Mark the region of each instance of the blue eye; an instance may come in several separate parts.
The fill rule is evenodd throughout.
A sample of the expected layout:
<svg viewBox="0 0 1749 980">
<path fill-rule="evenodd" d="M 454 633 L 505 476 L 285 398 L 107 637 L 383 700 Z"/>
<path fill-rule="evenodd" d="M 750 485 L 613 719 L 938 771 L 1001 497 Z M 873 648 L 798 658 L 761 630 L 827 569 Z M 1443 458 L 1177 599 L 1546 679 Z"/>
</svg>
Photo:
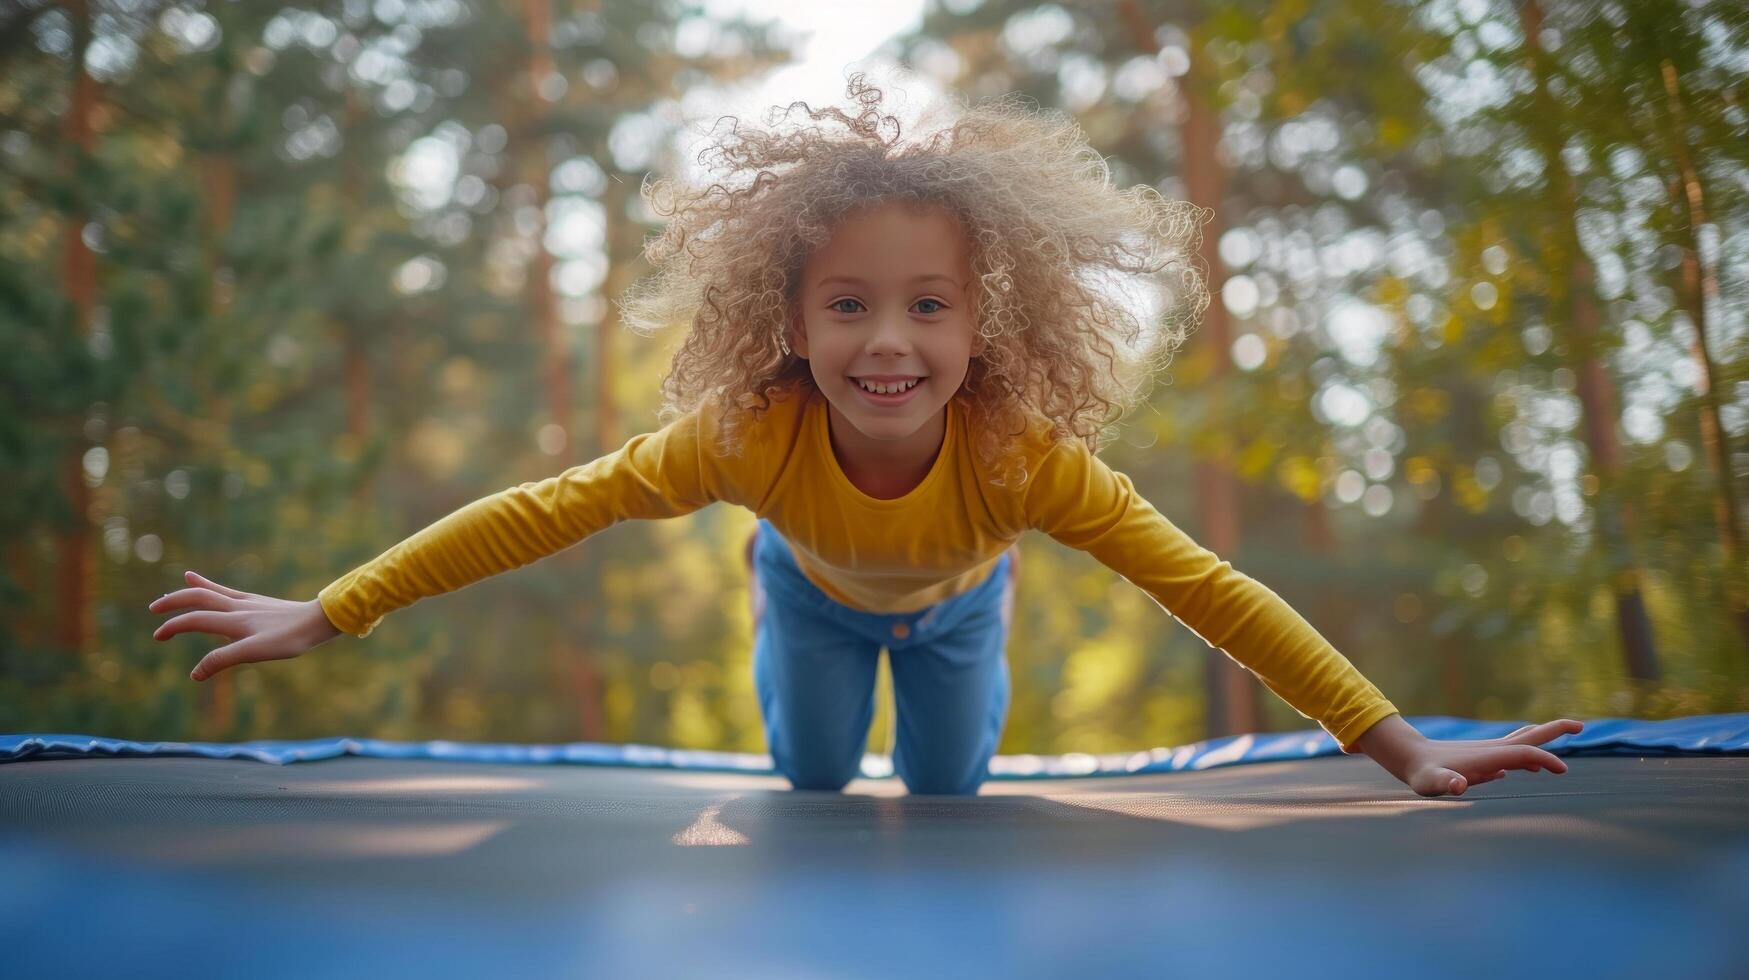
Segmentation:
<svg viewBox="0 0 1749 980">
<path fill-rule="evenodd" d="M 828 305 L 828 310 L 843 314 L 848 314 L 858 312 L 857 310 L 850 310 L 840 309 L 840 304 L 851 303 L 861 307 L 860 301 L 849 297 L 844 297 Z M 947 308 L 944 302 L 931 298 L 925 298 L 918 301 L 918 304 L 933 304 L 937 309 L 927 309 L 920 312 L 926 315 L 938 313 Z"/>
</svg>

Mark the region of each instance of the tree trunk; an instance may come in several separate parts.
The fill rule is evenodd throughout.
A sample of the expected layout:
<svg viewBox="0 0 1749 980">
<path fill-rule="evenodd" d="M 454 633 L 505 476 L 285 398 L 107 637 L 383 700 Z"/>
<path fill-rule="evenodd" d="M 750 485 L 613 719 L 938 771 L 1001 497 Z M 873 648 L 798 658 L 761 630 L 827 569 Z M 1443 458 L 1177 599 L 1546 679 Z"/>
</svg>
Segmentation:
<svg viewBox="0 0 1749 980">
<path fill-rule="evenodd" d="M 1576 232 L 1572 238 L 1571 298 L 1572 334 L 1579 342 L 1571 352 L 1578 359 L 1577 392 L 1584 414 L 1584 430 L 1588 453 L 1601 485 L 1596 509 L 1599 519 L 1599 530 L 1610 559 L 1611 586 L 1628 675 L 1639 680 L 1654 680 L 1659 676 L 1654 637 L 1641 586 L 1642 572 L 1633 551 L 1637 524 L 1632 502 L 1601 490 L 1616 485 L 1621 468 L 1621 452 L 1613 421 L 1619 417 L 1612 380 L 1602 359 L 1595 353 L 1599 328 L 1596 305 L 1591 301 L 1593 284 L 1590 266 L 1578 252 Z"/>
<path fill-rule="evenodd" d="M 58 532 L 58 569 L 55 638 L 59 646 L 77 657 L 91 649 L 96 634 L 94 592 L 95 550 L 97 543 L 91 532 L 91 496 L 85 482 L 83 417 L 68 420 L 76 437 L 60 467 L 71 518 Z M 88 0 L 69 0 L 65 6 L 73 26 L 72 94 L 62 133 L 72 157 L 90 152 L 94 139 L 93 118 L 99 95 L 96 82 L 86 68 L 86 54 L 93 36 Z M 83 338 L 89 336 L 96 299 L 95 257 L 82 238 L 88 215 L 78 205 L 67 218 L 63 233 L 62 291 L 74 306 L 76 327 Z M 69 163 L 66 173 L 77 172 Z"/>
<path fill-rule="evenodd" d="M 209 315 L 216 321 L 222 319 L 229 308 L 233 289 L 227 273 L 221 241 L 230 229 L 235 208 L 236 178 L 236 161 L 231 155 L 220 153 L 204 155 L 201 162 L 206 208 L 205 248 L 206 266 L 213 278 Z M 202 719 L 201 726 L 206 738 L 221 739 L 231 734 L 235 717 L 235 672 L 225 671 L 213 676 L 197 688 Z"/>
<path fill-rule="evenodd" d="M 371 396 L 375 384 L 367 339 L 361 328 L 347 312 L 339 311 L 332 320 L 342 348 L 347 443 L 356 452 L 361 451 L 369 437 L 372 423 Z M 346 214 L 359 215 L 367 209 L 369 189 L 363 164 L 363 152 L 357 145 L 368 108 L 356 89 L 350 87 L 346 94 L 343 131 L 345 160 L 342 172 L 340 190 L 342 205 Z M 369 485 L 361 480 L 354 489 L 354 503 L 362 505 L 369 493 Z M 358 249 L 356 236 L 348 235 L 343 251 L 351 254 Z"/>
<path fill-rule="evenodd" d="M 1569 359 L 1575 364 L 1589 460 L 1600 485 L 1596 506 L 1599 536 L 1608 564 L 1625 667 L 1631 679 L 1648 682 L 1658 679 L 1659 672 L 1655 643 L 1640 588 L 1641 571 L 1634 547 L 1635 530 L 1631 508 L 1617 497 L 1620 452 L 1615 429 L 1617 418 L 1612 382 L 1599 355 L 1600 324 L 1592 293 L 1593 271 L 1578 242 L 1576 196 L 1560 154 L 1564 140 L 1561 109 L 1548 90 L 1550 67 L 1539 46 L 1543 15 L 1537 0 L 1523 0 L 1519 10 L 1527 64 L 1537 85 L 1534 97 L 1544 124 L 1535 134 L 1554 210 L 1542 243 L 1557 272 L 1550 280 L 1550 315 L 1566 337 Z"/>
<path fill-rule="evenodd" d="M 1682 255 L 1680 305 L 1689 316 L 1694 329 L 1693 352 L 1699 370 L 1700 424 L 1704 452 L 1715 474 L 1714 515 L 1724 556 L 1726 596 L 1729 612 L 1745 643 L 1749 648 L 1749 582 L 1744 581 L 1746 574 L 1729 435 L 1720 418 L 1717 365 L 1710 353 L 1708 307 L 1716 305 L 1718 286 L 1716 269 L 1701 256 L 1698 233 L 1708 222 L 1705 188 L 1686 143 L 1686 116 L 1679 75 L 1673 63 L 1666 58 L 1661 65 L 1672 130 L 1669 142 L 1679 175 L 1671 190 L 1672 200 L 1684 220 L 1679 230 Z"/>
<path fill-rule="evenodd" d="M 1203 57 L 1193 53 L 1191 71 L 1179 91 L 1186 108 L 1180 127 L 1181 159 L 1188 200 L 1214 214 L 1204 229 L 1198 255 L 1208 272 L 1208 288 L 1213 296 L 1200 329 L 1207 339 L 1200 357 L 1207 357 L 1209 368 L 1202 376 L 1210 388 L 1211 418 L 1224 420 L 1222 382 L 1232 369 L 1230 328 L 1220 295 L 1226 276 L 1218 251 L 1227 175 L 1216 154 L 1220 133 L 1218 113 L 1208 99 L 1212 83 Z M 1258 680 L 1221 651 L 1210 649 L 1205 660 L 1206 733 L 1211 737 L 1264 730 Z M 1204 547 L 1218 554 L 1231 555 L 1240 540 L 1239 489 L 1228 451 L 1224 446 L 1195 464 L 1195 479 Z M 1147 54 L 1159 54 L 1154 21 L 1132 0 L 1123 0 L 1118 11 L 1129 31 L 1133 45 Z"/>
<path fill-rule="evenodd" d="M 605 309 L 595 332 L 596 422 L 596 447 L 599 453 L 606 453 L 618 448 L 623 438 L 615 392 L 614 381 L 618 367 L 614 349 L 614 342 L 621 328 L 621 319 L 615 301 L 629 283 L 632 263 L 641 250 L 640 233 L 624 215 L 628 199 L 627 183 L 610 177 L 601 200 L 604 212 L 604 249 L 607 261 L 607 272 L 601 288 Z"/>
<path fill-rule="evenodd" d="M 523 161 L 524 174 L 535 195 L 532 204 L 542 216 L 526 284 L 529 302 L 544 355 L 544 390 L 549 420 L 563 435 L 561 460 L 581 462 L 579 450 L 588 451 L 575 437 L 570 351 L 552 284 L 553 258 L 544 245 L 545 216 L 550 196 L 550 164 L 547 141 L 538 124 L 545 111 L 539 85 L 554 71 L 550 45 L 551 0 L 525 0 L 522 11 L 529 48 L 527 79 L 513 137 L 520 147 L 515 156 Z M 585 741 L 600 741 L 604 736 L 603 701 L 597 669 L 588 650 L 577 647 L 576 634 L 600 617 L 591 614 L 600 601 L 596 595 L 581 605 L 554 610 L 547 652 L 551 672 L 568 688 L 576 713 L 577 729 Z M 583 580 L 598 587 L 599 548 L 585 547 Z M 605 362 L 598 367 L 604 374 L 611 367 Z"/>
</svg>

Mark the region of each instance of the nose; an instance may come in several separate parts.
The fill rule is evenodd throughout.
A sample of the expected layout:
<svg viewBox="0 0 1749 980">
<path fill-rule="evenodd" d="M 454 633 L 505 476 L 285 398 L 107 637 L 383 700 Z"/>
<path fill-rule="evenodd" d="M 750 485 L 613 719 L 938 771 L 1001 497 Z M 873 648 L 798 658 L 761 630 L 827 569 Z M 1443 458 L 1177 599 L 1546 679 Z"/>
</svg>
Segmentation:
<svg viewBox="0 0 1749 980">
<path fill-rule="evenodd" d="M 870 354 L 886 354 L 901 356 L 911 352 L 910 326 L 903 315 L 883 315 L 875 318 L 872 331 L 865 346 L 865 351 Z"/>
</svg>

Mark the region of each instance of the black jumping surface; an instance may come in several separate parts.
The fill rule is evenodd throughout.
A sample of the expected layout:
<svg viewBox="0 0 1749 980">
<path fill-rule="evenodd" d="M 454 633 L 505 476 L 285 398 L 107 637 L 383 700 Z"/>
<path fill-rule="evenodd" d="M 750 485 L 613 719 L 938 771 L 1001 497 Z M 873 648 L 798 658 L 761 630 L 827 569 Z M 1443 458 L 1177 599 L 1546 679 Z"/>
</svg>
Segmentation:
<svg viewBox="0 0 1749 980">
<path fill-rule="evenodd" d="M 1569 774 L 1515 773 L 1455 798 L 1421 799 L 1364 758 L 1329 758 L 1166 775 L 988 782 L 979 798 L 906 796 L 896 780 L 857 780 L 845 795 L 790 791 L 782 778 L 663 770 L 348 758 L 284 766 L 199 758 L 48 759 L 0 765 L 0 976 L 648 976 L 652 977 L 1131 976 L 1749 977 L 1749 757 L 1569 757 Z"/>
</svg>

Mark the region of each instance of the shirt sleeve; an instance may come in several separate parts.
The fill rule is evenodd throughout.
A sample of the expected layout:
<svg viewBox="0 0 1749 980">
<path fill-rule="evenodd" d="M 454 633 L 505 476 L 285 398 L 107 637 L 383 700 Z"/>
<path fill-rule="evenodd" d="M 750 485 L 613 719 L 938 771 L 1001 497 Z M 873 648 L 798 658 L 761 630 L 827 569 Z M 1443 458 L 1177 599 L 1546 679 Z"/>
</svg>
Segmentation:
<svg viewBox="0 0 1749 980">
<path fill-rule="evenodd" d="M 617 451 L 537 482 L 525 483 L 476 500 L 445 516 L 323 588 L 317 598 L 329 620 L 344 633 L 366 637 L 387 613 L 554 554 L 615 523 L 632 518 L 663 518 L 687 514 L 718 500 L 739 501 L 753 464 L 749 456 L 719 457 L 713 443 L 715 411 L 707 408 L 687 413 L 656 432 L 635 436 Z"/>
<path fill-rule="evenodd" d="M 1347 751 L 1363 732 L 1397 710 L 1378 689 L 1279 596 L 1196 543 L 1138 494 L 1127 476 L 1112 470 L 1082 443 L 1071 440 L 1056 443 L 1041 462 L 1025 491 L 1026 523 L 1066 545 L 1087 552 L 1143 590 L 1214 649 L 1219 649 L 1258 676 L 1263 683 L 1302 715 L 1319 723 Z"/>
</svg>

